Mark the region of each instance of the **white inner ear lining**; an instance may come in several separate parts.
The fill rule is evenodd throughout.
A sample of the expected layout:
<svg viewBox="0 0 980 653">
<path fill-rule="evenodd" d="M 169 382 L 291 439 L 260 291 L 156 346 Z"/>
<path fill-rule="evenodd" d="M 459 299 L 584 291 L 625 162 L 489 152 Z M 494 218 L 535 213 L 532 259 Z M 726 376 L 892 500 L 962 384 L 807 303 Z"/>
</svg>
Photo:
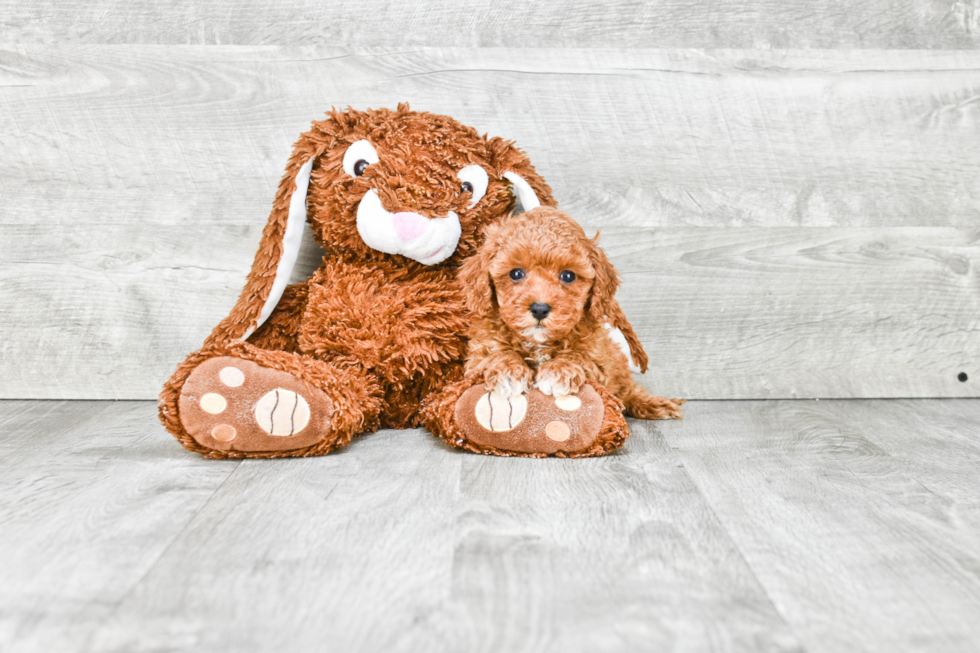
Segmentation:
<svg viewBox="0 0 980 653">
<path fill-rule="evenodd" d="M 632 373 L 641 374 L 643 373 L 639 365 L 634 360 L 632 352 L 628 342 L 625 336 L 619 328 L 613 327 L 610 323 L 606 322 L 604 326 L 607 331 L 608 336 L 619 348 L 627 358 L 629 369 Z"/>
<path fill-rule="evenodd" d="M 280 300 L 288 283 L 299 254 L 307 213 L 306 198 L 315 156 L 301 166 L 295 178 L 296 187 L 290 200 L 287 222 L 282 241 L 282 253 L 277 267 L 274 281 L 270 293 L 254 326 L 248 328 L 241 339 L 245 340 L 268 319 Z"/>
<path fill-rule="evenodd" d="M 504 178 L 510 181 L 518 197 L 525 212 L 541 206 L 541 203 L 533 189 L 521 176 L 512 171 L 504 172 Z"/>
</svg>

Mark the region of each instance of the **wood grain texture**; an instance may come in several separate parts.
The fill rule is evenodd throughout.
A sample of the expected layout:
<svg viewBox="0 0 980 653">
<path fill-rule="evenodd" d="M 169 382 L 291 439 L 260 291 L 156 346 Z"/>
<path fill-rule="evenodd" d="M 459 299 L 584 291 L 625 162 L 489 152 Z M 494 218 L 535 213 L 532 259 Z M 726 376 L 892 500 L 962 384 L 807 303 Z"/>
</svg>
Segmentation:
<svg viewBox="0 0 980 653">
<path fill-rule="evenodd" d="M 677 228 L 648 231 L 614 228 L 605 231 L 601 243 L 625 278 L 618 296 L 652 361 L 642 384 L 660 395 L 702 398 L 895 397 L 978 396 L 980 356 L 980 231 L 933 228 L 862 229 L 713 229 Z M 965 371 L 967 383 L 957 378 Z"/>
<path fill-rule="evenodd" d="M 234 474 L 120 609 L 93 634 L 91 651 L 201 650 L 500 651 L 701 650 L 709 645 L 716 651 L 795 651 L 799 646 L 687 477 L 658 435 L 636 444 L 628 454 L 586 462 L 491 459 L 451 450 L 424 432 L 413 430 L 365 436 L 340 455 L 300 461 L 246 461 Z"/>
<path fill-rule="evenodd" d="M 572 47 L 648 46 L 688 48 L 722 47 L 761 48 L 966 48 L 980 45 L 980 8 L 975 0 L 944 1 L 882 0 L 862 3 L 840 3 L 829 0 L 802 1 L 746 0 L 737 3 L 697 0 L 645 3 L 617 0 L 602 3 L 566 2 L 531 3 L 514 0 L 438 0 L 420 3 L 375 0 L 320 2 L 297 0 L 268 3 L 245 0 L 230 3 L 182 0 L 165 4 L 114 0 L 65 3 L 51 0 L 5 1 L 0 5 L 3 18 L 0 40 L 19 43 L 240 44 L 312 44 L 395 47 L 441 44 L 461 46 Z"/>
<path fill-rule="evenodd" d="M 807 651 L 973 651 L 980 636 L 980 546 L 976 499 L 980 490 L 976 469 L 980 459 L 980 404 L 975 401 L 934 401 L 701 403 L 690 407 L 683 427 L 664 432 L 667 440 L 773 600 L 774 606 L 799 636 Z M 650 426 L 642 425 L 633 436 L 640 437 Z"/>
<path fill-rule="evenodd" d="M 980 231 L 948 228 L 842 229 L 727 229 L 683 228 L 642 230 L 613 227 L 603 229 L 602 244 L 625 279 L 618 296 L 651 357 L 650 371 L 640 379 L 649 389 L 662 395 L 701 398 L 884 397 L 977 396 L 980 366 Z M 3 395 L 17 397 L 153 398 L 178 362 L 197 346 L 234 303 L 259 236 L 259 229 L 225 226 L 167 228 L 144 225 L 119 225 L 94 229 L 74 228 L 67 237 L 40 227 L 0 227 L 10 250 L 34 253 L 0 272 L 7 311 L 0 317 L 6 336 L 0 348 L 5 360 L 20 362 L 7 368 L 0 383 Z M 310 246 L 297 277 L 318 265 L 320 252 Z M 67 249 L 59 262 L 48 260 L 53 249 Z M 957 380 L 966 371 L 970 381 Z"/>
<path fill-rule="evenodd" d="M 81 651 L 94 626 L 108 618 L 235 468 L 235 461 L 208 461 L 198 457 L 175 455 L 174 444 L 155 424 L 153 403 L 71 402 L 5 402 L 0 402 L 0 570 L 0 651 Z"/>
<path fill-rule="evenodd" d="M 758 582 L 665 442 L 662 432 L 679 427 L 674 422 L 655 426 L 612 456 L 569 464 L 565 461 L 503 460 L 490 457 L 464 456 L 454 539 L 452 586 L 440 613 L 430 616 L 414 634 L 407 650 L 528 651 L 801 651 L 801 643 L 758 587 Z"/>
<path fill-rule="evenodd" d="M 0 245 L 7 254 L 0 262 L 1 354 L 16 363 L 0 382 L 0 397 L 151 398 L 178 363 L 228 311 L 240 289 L 292 141 L 329 105 L 390 106 L 400 100 L 518 140 L 553 187 L 562 207 L 587 226 L 621 230 L 671 266 L 649 267 L 645 258 L 610 252 L 627 279 L 622 300 L 647 343 L 667 350 L 649 381 L 654 390 L 691 397 L 976 396 L 975 384 L 954 382 L 959 370 L 975 378 L 977 280 L 974 229 L 980 218 L 980 53 L 914 51 L 814 52 L 526 49 L 431 49 L 358 53 L 337 48 L 96 46 L 12 47 L 0 52 L 0 147 Z M 680 225 L 691 230 L 664 241 L 658 228 Z M 746 264 L 759 246 L 778 258 Z M 308 271 L 320 258 L 310 246 L 303 262 Z M 955 230 L 902 231 L 909 227 L 959 227 Z M 920 272 L 930 279 L 929 293 L 919 288 Z M 727 233 L 732 226 L 753 228 L 740 235 Z M 671 280 L 651 284 L 650 271 Z"/>
<path fill-rule="evenodd" d="M 11 48 L 2 52 L 0 121 L 2 222 L 134 223 L 199 224 L 203 221 L 250 225 L 264 219 L 293 141 L 331 106 L 378 107 L 409 101 L 414 108 L 452 115 L 477 129 L 517 140 L 552 186 L 560 203 L 574 214 L 602 224 L 728 226 L 974 226 L 980 219 L 980 158 L 974 145 L 980 129 L 980 52 L 830 52 L 448 49 L 358 54 L 335 48 L 161 47 L 105 47 L 65 46 Z"/>
<path fill-rule="evenodd" d="M 634 434 L 623 449 L 607 458 L 584 460 L 495 459 L 451 450 L 422 430 L 387 431 L 357 439 L 347 450 L 321 458 L 271 461 L 208 461 L 183 450 L 153 421 L 153 402 L 0 402 L 0 649 L 17 653 L 59 651 L 435 651 L 808 651 L 971 652 L 980 633 L 980 476 L 980 400 L 851 401 L 690 402 L 679 422 L 631 422 Z"/>
<path fill-rule="evenodd" d="M 210 509 L 197 514 L 179 546 L 171 547 L 137 592 L 94 634 L 91 651 L 198 650 L 259 651 L 263 650 L 320 651 L 410 650 L 404 638 L 444 602 L 453 564 L 452 535 L 457 508 L 461 456 L 454 455 L 431 436 L 414 431 L 386 431 L 356 440 L 348 450 L 322 458 L 244 462 L 225 486 L 213 496 Z"/>
</svg>

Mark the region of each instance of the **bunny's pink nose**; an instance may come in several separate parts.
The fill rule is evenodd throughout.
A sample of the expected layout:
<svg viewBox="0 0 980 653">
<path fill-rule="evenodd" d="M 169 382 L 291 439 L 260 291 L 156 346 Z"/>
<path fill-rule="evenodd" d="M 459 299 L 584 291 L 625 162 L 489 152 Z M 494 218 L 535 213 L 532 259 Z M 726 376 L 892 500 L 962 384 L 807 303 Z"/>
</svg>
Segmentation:
<svg viewBox="0 0 980 653">
<path fill-rule="evenodd" d="M 412 240 L 423 234 L 426 230 L 428 223 L 428 219 L 417 213 L 411 212 L 400 212 L 394 214 L 393 219 L 395 230 L 401 240 L 405 242 Z"/>
</svg>

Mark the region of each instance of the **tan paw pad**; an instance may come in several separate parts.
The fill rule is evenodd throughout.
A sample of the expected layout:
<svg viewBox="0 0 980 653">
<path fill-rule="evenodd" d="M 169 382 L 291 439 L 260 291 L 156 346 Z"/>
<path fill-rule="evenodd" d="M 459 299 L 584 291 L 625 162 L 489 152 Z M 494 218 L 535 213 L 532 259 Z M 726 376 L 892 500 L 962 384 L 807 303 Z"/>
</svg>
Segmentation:
<svg viewBox="0 0 980 653">
<path fill-rule="evenodd" d="M 492 432 L 505 432 L 511 430 L 522 422 L 527 412 L 527 399 L 521 395 L 506 397 L 495 392 L 486 394 L 477 401 L 475 408 L 475 416 L 478 423 L 485 429 Z"/>
<path fill-rule="evenodd" d="M 555 404 L 562 410 L 570 412 L 576 411 L 581 407 L 582 403 L 578 397 L 571 395 L 564 395 L 555 398 Z"/>
<path fill-rule="evenodd" d="M 223 384 L 229 387 L 239 387 L 244 383 L 245 379 L 244 373 L 236 367 L 228 366 L 220 370 L 219 377 Z"/>
<path fill-rule="evenodd" d="M 568 425 L 563 422 L 555 420 L 548 423 L 545 428 L 545 433 L 547 437 L 556 442 L 563 442 L 568 440 L 571 433 Z"/>
<path fill-rule="evenodd" d="M 230 442 L 236 437 L 237 433 L 236 429 L 232 426 L 227 424 L 221 424 L 214 427 L 211 432 L 212 437 L 221 442 Z"/>
<path fill-rule="evenodd" d="M 206 412 L 212 414 L 218 414 L 224 411 L 227 406 L 227 401 L 222 395 L 215 393 L 207 393 L 201 398 L 200 403 L 202 409 Z"/>
<path fill-rule="evenodd" d="M 300 395 L 295 392 L 282 388 L 277 388 L 265 394 L 257 403 L 254 412 L 256 423 L 267 433 L 274 436 L 292 436 L 302 431 L 307 425 L 310 418 L 310 408 L 308 402 Z"/>
</svg>

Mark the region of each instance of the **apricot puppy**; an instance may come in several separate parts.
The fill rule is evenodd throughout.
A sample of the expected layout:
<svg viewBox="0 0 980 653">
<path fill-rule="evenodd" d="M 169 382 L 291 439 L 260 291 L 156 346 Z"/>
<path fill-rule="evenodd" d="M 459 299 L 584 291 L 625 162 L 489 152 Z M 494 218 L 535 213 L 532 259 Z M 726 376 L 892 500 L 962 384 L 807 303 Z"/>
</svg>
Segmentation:
<svg viewBox="0 0 980 653">
<path fill-rule="evenodd" d="M 488 390 L 507 396 L 525 393 L 532 385 L 545 394 L 557 396 L 575 394 L 585 382 L 599 383 L 624 403 L 629 416 L 648 419 L 683 417 L 679 407 L 684 401 L 652 396 L 632 379 L 627 356 L 610 337 L 608 320 L 620 279 L 595 239 L 590 239 L 571 217 L 555 208 L 542 206 L 526 213 L 507 218 L 486 227 L 486 241 L 475 255 L 466 260 L 459 270 L 467 306 L 474 316 L 465 371 L 468 376 L 482 376 Z"/>
</svg>

